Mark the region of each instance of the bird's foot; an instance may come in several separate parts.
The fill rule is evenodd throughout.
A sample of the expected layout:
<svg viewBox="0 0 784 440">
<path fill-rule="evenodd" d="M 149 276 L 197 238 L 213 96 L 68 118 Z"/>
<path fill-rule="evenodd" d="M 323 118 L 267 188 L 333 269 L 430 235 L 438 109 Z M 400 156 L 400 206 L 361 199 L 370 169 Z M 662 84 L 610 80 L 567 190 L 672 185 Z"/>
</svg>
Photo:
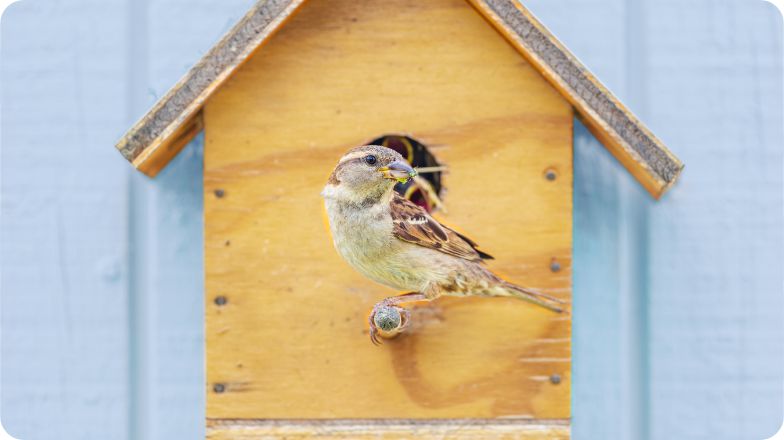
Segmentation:
<svg viewBox="0 0 784 440">
<path fill-rule="evenodd" d="M 396 305 L 393 300 L 387 299 L 378 303 L 374 306 L 369 318 L 369 331 L 371 342 L 375 345 L 380 345 L 381 343 L 379 336 L 386 338 L 391 338 L 403 331 L 409 325 L 410 319 L 410 312 L 406 309 Z"/>
</svg>

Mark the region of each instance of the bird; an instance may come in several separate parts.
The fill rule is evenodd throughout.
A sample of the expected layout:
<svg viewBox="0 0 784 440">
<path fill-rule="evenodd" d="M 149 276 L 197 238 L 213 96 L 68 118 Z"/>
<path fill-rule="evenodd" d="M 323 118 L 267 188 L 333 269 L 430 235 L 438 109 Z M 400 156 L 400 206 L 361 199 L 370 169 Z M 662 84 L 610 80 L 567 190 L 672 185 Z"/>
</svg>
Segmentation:
<svg viewBox="0 0 784 440">
<path fill-rule="evenodd" d="M 364 145 L 351 149 L 342 156 L 329 176 L 321 194 L 325 205 L 329 227 L 335 249 L 349 265 L 371 280 L 406 293 L 386 298 L 375 304 L 368 319 L 371 343 L 380 345 L 379 330 L 373 318 L 381 311 L 397 310 L 402 318 L 401 331 L 410 323 L 410 312 L 401 305 L 408 303 L 433 300 L 442 296 L 478 296 L 519 298 L 558 313 L 563 311 L 563 300 L 506 281 L 487 268 L 485 261 L 494 258 L 479 248 L 478 244 L 466 236 L 440 223 L 421 207 L 402 197 L 393 190 L 396 182 L 404 182 L 417 175 L 417 171 L 396 151 L 380 145 Z"/>
</svg>

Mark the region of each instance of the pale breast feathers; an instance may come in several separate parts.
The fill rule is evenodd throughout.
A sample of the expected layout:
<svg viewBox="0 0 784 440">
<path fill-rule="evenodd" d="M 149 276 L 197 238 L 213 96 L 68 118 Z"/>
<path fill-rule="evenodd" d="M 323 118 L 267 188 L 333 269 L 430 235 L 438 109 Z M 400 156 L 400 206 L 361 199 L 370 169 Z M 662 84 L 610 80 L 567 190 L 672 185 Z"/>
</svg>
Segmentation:
<svg viewBox="0 0 784 440">
<path fill-rule="evenodd" d="M 393 223 L 393 233 L 398 239 L 471 261 L 480 262 L 484 259 L 492 259 L 493 257 L 477 249 L 477 244 L 467 237 L 440 224 L 435 220 L 420 207 L 396 194 L 392 199 L 390 205 L 390 210 Z"/>
</svg>

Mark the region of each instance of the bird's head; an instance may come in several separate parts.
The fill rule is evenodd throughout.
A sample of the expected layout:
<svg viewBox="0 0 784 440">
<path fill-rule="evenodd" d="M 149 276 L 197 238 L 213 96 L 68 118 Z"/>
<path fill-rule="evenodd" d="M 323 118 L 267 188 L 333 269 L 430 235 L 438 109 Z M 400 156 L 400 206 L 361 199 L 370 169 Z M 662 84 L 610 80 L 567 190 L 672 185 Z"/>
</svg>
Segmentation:
<svg viewBox="0 0 784 440">
<path fill-rule="evenodd" d="M 382 146 L 368 145 L 352 149 L 342 156 L 332 173 L 322 194 L 327 197 L 357 202 L 362 201 L 391 192 L 391 190 L 398 181 L 405 182 L 410 178 L 416 176 L 417 173 L 400 154 L 393 150 Z"/>
</svg>

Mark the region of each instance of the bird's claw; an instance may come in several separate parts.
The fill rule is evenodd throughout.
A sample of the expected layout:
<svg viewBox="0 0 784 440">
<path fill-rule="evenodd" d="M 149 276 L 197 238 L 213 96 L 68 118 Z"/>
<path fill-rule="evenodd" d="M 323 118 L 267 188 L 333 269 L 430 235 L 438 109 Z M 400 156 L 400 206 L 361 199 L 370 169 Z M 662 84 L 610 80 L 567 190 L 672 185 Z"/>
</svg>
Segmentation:
<svg viewBox="0 0 784 440">
<path fill-rule="evenodd" d="M 370 322 L 370 332 L 369 330 L 370 338 L 371 342 L 376 346 L 380 346 L 381 342 L 378 337 L 378 330 L 373 321 L 371 317 Z"/>
</svg>

